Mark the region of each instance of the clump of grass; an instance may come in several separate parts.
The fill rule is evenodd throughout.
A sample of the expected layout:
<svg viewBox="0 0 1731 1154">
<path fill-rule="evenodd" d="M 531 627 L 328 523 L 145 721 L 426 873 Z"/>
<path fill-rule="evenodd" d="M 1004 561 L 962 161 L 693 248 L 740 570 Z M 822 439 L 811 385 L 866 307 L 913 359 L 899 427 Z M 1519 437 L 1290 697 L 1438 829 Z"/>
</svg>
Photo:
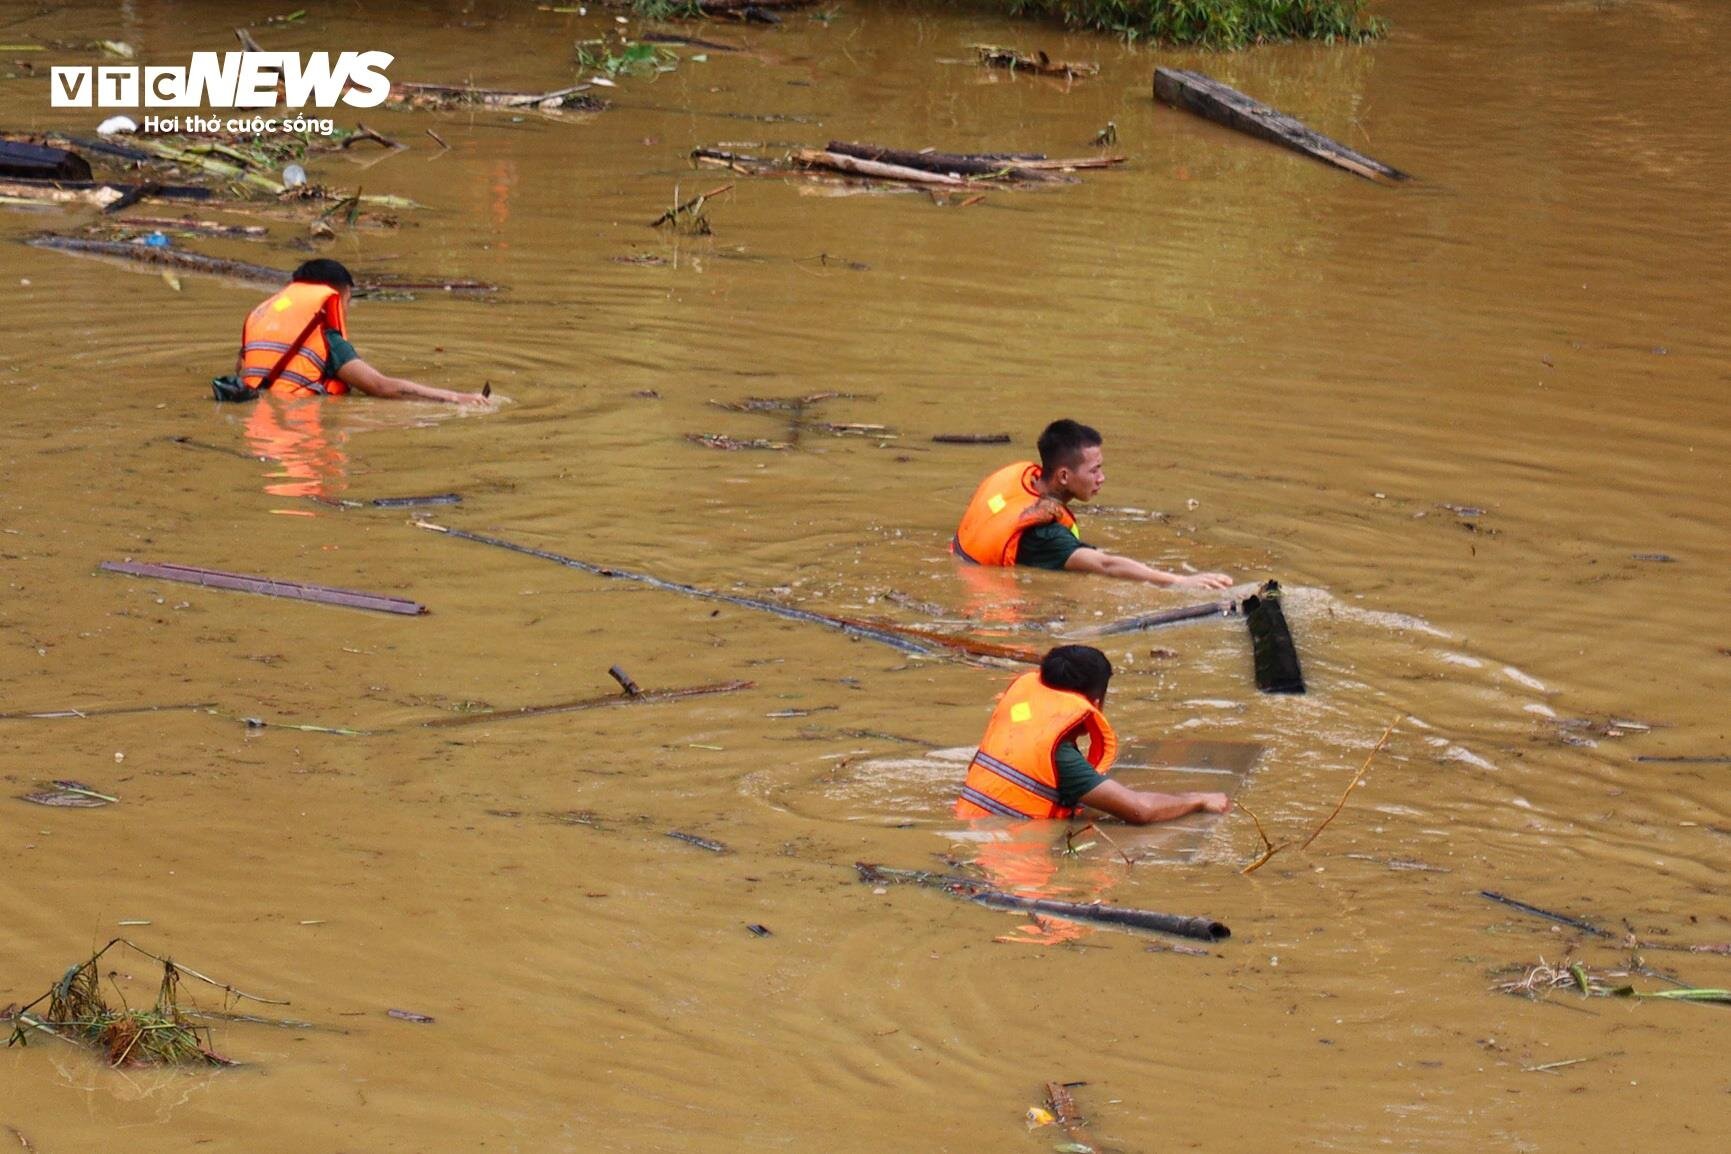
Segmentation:
<svg viewBox="0 0 1731 1154">
<path fill-rule="evenodd" d="M 188 1065 L 225 1066 L 234 1064 L 211 1049 L 208 1028 L 190 1025 L 179 1003 L 179 984 L 183 973 L 215 985 L 221 984 L 144 950 L 124 939 L 115 939 L 84 961 L 69 968 L 50 990 L 24 1008 L 11 1012 L 14 1028 L 8 1044 L 27 1044 L 33 1032 L 45 1033 L 98 1050 L 111 1066 L 142 1065 L 184 1066 Z M 98 963 L 115 945 L 123 945 L 163 965 L 163 975 L 154 1004 L 148 1008 L 132 1008 L 121 998 L 118 1008 L 104 997 Z M 48 1002 L 45 1015 L 31 1012 L 43 1002 Z M 223 985 L 234 996 L 250 997 Z"/>
<path fill-rule="evenodd" d="M 1232 50 L 1253 44 L 1304 39 L 1355 42 L 1379 37 L 1386 31 L 1384 21 L 1366 14 L 1363 0 L 1000 0 L 1012 14 L 1058 18 L 1068 25 L 1112 32 L 1130 40 L 1147 39 L 1165 43 Z"/>
</svg>

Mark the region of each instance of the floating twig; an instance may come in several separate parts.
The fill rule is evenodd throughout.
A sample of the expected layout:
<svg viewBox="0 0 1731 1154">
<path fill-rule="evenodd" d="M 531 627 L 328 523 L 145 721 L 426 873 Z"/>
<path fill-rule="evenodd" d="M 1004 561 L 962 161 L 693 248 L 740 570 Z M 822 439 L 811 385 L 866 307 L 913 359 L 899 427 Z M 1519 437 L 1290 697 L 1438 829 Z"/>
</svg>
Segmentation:
<svg viewBox="0 0 1731 1154">
<path fill-rule="evenodd" d="M 268 578 L 168 563 L 104 562 L 97 567 L 104 571 L 278 597 L 405 615 L 420 615 L 429 612 L 426 606 L 407 599 L 312 584 L 276 580 Z"/>
<path fill-rule="evenodd" d="M 1360 782 L 1369 768 L 1374 758 L 1392 734 L 1400 719 L 1398 715 L 1389 725 L 1346 788 L 1335 808 L 1318 826 L 1302 844 L 1300 849 L 1307 849 L 1343 809 L 1352 791 Z"/>
<path fill-rule="evenodd" d="M 755 681 L 734 680 L 713 684 L 667 690 L 643 691 L 633 695 L 610 695 L 554 704 L 442 716 L 420 722 L 421 727 L 441 728 L 456 727 L 634 704 L 649 704 L 733 692 L 755 688 Z"/>
<path fill-rule="evenodd" d="M 1616 936 L 1611 932 L 1589 922 L 1567 915 L 1556 913 L 1506 896 L 1495 891 L 1481 890 L 1481 896 L 1525 913 L 1563 924 L 1598 937 L 1611 938 Z"/>
<path fill-rule="evenodd" d="M 708 200 L 733 189 L 734 185 L 730 183 L 699 194 L 684 202 L 675 205 L 650 222 L 650 227 L 658 228 L 668 224 L 680 224 L 682 216 L 685 221 L 694 222 L 702 220 L 701 214 L 704 206 Z M 701 231 L 708 232 L 706 221 Z"/>
<path fill-rule="evenodd" d="M 610 667 L 608 671 L 609 675 L 617 681 L 628 696 L 633 697 L 643 696 L 643 690 L 622 667 L 616 664 Z"/>
<path fill-rule="evenodd" d="M 931 441 L 935 443 L 954 444 L 1004 444 L 1011 443 L 1013 437 L 1008 433 L 996 433 L 992 434 L 936 434 L 931 437 Z"/>
<path fill-rule="evenodd" d="M 1255 812 L 1239 800 L 1234 806 L 1252 818 L 1256 831 L 1264 846 L 1264 852 L 1254 861 L 1241 870 L 1241 875 L 1247 876 L 1257 871 L 1280 851 L 1291 846 L 1292 842 L 1288 841 L 1276 845 L 1269 839 L 1259 818 Z"/>
</svg>

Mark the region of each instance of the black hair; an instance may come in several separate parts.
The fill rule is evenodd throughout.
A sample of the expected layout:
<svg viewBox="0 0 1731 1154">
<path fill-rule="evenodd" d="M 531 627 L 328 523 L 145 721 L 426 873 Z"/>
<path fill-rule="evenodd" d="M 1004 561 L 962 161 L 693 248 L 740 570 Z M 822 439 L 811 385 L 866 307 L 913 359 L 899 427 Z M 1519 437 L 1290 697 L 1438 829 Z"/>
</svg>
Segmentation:
<svg viewBox="0 0 1731 1154">
<path fill-rule="evenodd" d="M 341 262 L 326 258 L 316 258 L 303 263 L 294 270 L 291 280 L 298 283 L 321 284 L 339 290 L 352 289 L 354 285 L 353 276 Z"/>
<path fill-rule="evenodd" d="M 1075 466 L 1086 448 L 1103 445 L 1103 436 L 1095 429 L 1070 419 L 1058 419 L 1049 424 L 1040 435 L 1037 443 L 1043 475 L 1050 477 L 1058 468 Z"/>
<path fill-rule="evenodd" d="M 1110 661 L 1100 649 L 1083 645 L 1062 645 L 1049 650 L 1040 663 L 1040 679 L 1047 687 L 1079 693 L 1096 702 L 1103 700 L 1113 671 Z"/>
</svg>

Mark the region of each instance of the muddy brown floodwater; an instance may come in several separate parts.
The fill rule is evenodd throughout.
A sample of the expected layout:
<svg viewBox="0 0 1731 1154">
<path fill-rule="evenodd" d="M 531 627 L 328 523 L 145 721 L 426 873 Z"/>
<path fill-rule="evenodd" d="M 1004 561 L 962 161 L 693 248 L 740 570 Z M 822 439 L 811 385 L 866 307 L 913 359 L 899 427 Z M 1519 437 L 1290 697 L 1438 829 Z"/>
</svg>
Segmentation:
<svg viewBox="0 0 1731 1154">
<path fill-rule="evenodd" d="M 1708 0 L 1375 5 L 1394 30 L 1373 47 L 1281 46 L 1228 57 L 1146 49 L 924 4 L 840 2 L 832 19 L 699 31 L 750 46 L 619 85 L 600 116 L 368 112 L 367 124 L 414 147 L 319 159 L 313 179 L 422 201 L 397 231 L 348 233 L 316 247 L 357 267 L 477 277 L 509 286 L 497 299 L 359 303 L 350 318 L 362 353 L 411 377 L 508 396 L 491 415 L 371 401 L 219 408 L 205 395 L 259 290 L 184 274 L 181 284 L 11 242 L 37 229 L 77 230 L 87 209 L 0 215 L 0 383 L 10 410 L 0 450 L 0 713 L 214 702 L 215 710 L 0 721 L 0 1002 L 26 1001 L 115 933 L 290 1006 L 312 1029 L 218 1022 L 217 1048 L 245 1064 L 216 1074 L 111 1069 L 52 1039 L 0 1052 L 0 1119 L 46 1153 L 75 1150 L 1049 1150 L 1065 1136 L 1023 1124 L 1047 1080 L 1069 1081 L 1099 1150 L 1722 1150 L 1731 1119 L 1730 1016 L 1719 1005 L 1491 992 L 1539 959 L 1627 969 L 1624 933 L 1675 944 L 1730 941 L 1731 765 L 1659 759 L 1730 754 L 1726 595 L 1731 153 L 1724 148 L 1731 8 Z M 1110 481 L 1084 531 L 1115 551 L 1283 582 L 1311 694 L 1259 697 L 1241 622 L 1210 621 L 1112 640 L 1114 722 L 1143 749 L 1132 782 L 1225 783 L 1284 841 L 1321 821 L 1388 722 L 1401 719 L 1362 787 L 1316 844 L 1241 876 L 1262 845 L 1243 814 L 1112 836 L 1073 857 L 965 835 L 948 814 L 964 756 L 1009 671 L 929 658 L 412 529 L 407 511 L 309 501 L 460 491 L 436 521 L 703 586 L 1043 647 L 1059 632 L 1174 603 L 1155 591 L 1040 573 L 969 584 L 944 549 L 971 487 L 1061 414 L 1105 429 Z M 269 48 L 390 50 L 393 77 L 547 90 L 573 80 L 572 45 L 613 18 L 486 2 L 395 7 L 309 4 L 304 21 L 254 29 Z M 993 192 L 973 207 L 690 169 L 691 147 L 862 139 L 913 147 L 1077 153 L 1111 120 L 1130 164 L 1051 192 Z M 915 888 L 859 885 L 856 859 L 914 868 L 994 867 L 1011 885 L 1225 920 L 1234 934 L 1201 957 L 1149 950 L 1154 938 L 1035 924 Z M 1158 63 L 1205 69 L 1418 178 L 1385 189 L 1153 104 Z M 151 63 L 233 45 L 225 4 L 0 4 L 0 42 L 127 40 Z M 400 618 L 97 572 L 130 556 L 411 596 L 433 612 Z M 464 726 L 421 728 L 422 719 L 603 695 L 616 662 L 648 690 L 750 678 L 746 693 Z M 960 64 L 977 41 L 1101 60 L 1101 75 L 1069 86 Z M 1731 986 L 1731 958 L 1642 948 L 1635 987 Z M 94 113 L 50 109 L 45 79 L 0 79 L 4 127 L 89 131 Z M 710 403 L 822 393 L 788 451 L 714 451 L 684 433 L 793 441 L 787 413 L 729 412 Z M 672 198 L 734 179 L 704 239 L 644 227 Z M 13 797 L 59 777 L 120 796 L 104 809 L 38 809 Z M 272 220 L 269 239 L 193 246 L 286 267 L 305 255 L 292 226 Z M 1602 941 L 1481 899 L 1483 888 L 1594 921 L 1617 935 Z M 147 1003 L 152 973 L 120 962 L 111 987 Z M 1014 446 L 934 445 L 932 433 L 1002 431 Z M 829 436 L 818 422 L 885 425 L 877 437 Z M 367 735 L 245 727 L 243 716 Z M 663 835 L 673 829 L 726 844 L 723 855 Z"/>
</svg>

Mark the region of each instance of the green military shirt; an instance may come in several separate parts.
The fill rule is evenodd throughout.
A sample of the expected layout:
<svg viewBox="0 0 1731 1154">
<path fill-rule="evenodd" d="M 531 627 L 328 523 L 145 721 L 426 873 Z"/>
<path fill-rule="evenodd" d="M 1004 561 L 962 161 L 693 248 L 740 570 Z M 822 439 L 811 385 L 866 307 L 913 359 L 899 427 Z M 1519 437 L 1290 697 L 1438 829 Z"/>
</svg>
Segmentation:
<svg viewBox="0 0 1731 1154">
<path fill-rule="evenodd" d="M 1054 755 L 1058 776 L 1059 805 L 1070 809 L 1078 806 L 1082 797 L 1107 780 L 1107 776 L 1098 772 L 1073 740 L 1059 743 Z"/>
<path fill-rule="evenodd" d="M 1078 549 L 1087 547 L 1070 528 L 1054 521 L 1028 529 L 1017 542 L 1016 565 L 1051 570 L 1063 570 L 1070 555 Z"/>
<path fill-rule="evenodd" d="M 334 329 L 325 328 L 324 335 L 328 350 L 323 380 L 328 381 L 336 379 L 341 368 L 351 362 L 361 358 L 351 343 Z"/>
</svg>

